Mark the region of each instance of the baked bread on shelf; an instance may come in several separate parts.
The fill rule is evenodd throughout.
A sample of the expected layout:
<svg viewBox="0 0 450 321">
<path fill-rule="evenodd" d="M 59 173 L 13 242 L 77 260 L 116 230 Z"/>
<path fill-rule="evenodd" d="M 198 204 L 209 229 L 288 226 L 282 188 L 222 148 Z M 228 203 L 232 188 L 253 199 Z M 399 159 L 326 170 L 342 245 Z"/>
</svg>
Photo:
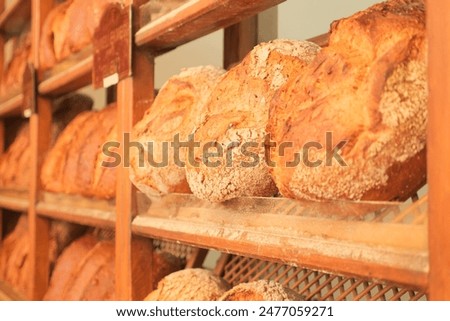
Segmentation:
<svg viewBox="0 0 450 321">
<path fill-rule="evenodd" d="M 13 45 L 12 54 L 11 59 L 5 67 L 1 76 L 0 87 L 0 100 L 10 98 L 11 95 L 19 94 L 22 90 L 23 81 L 23 77 L 27 64 L 31 62 L 31 36 L 29 30 L 26 30 L 23 34 L 11 40 Z"/>
<path fill-rule="evenodd" d="M 4 153 L 0 155 L 0 188 L 5 189 L 19 191 L 28 191 L 31 174 L 31 155 L 29 123 L 26 121 L 20 123 L 20 129 L 12 142 L 8 147 Z M 91 109 L 93 102 L 89 97 L 79 94 L 73 94 L 61 99 L 55 108 L 56 110 L 53 115 L 54 120 L 52 124 L 51 137 L 51 142 L 54 143 L 59 134 L 75 116 L 84 111 Z"/>
<path fill-rule="evenodd" d="M 43 300 L 52 301 L 59 300 L 82 301 L 115 300 L 115 251 L 113 239 L 102 239 L 92 234 L 87 234 L 72 243 L 62 254 L 58 259 L 51 279 L 49 288 Z M 149 240 L 137 239 L 132 242 L 133 261 L 132 268 L 134 277 L 141 282 L 141 289 L 135 289 L 134 295 L 138 301 L 146 295 L 144 291 L 152 286 L 152 277 L 154 284 L 168 274 L 181 269 L 181 260 L 169 254 L 157 251 L 152 252 L 152 244 Z"/>
<path fill-rule="evenodd" d="M 214 275 L 211 271 L 197 268 L 198 269 L 186 269 L 168 275 L 159 282 L 157 289 L 150 293 L 145 299 L 145 301 L 215 301 L 230 288 L 228 284 L 219 277 Z"/>
<path fill-rule="evenodd" d="M 91 44 L 95 30 L 99 24 L 103 13 L 109 3 L 121 3 L 124 1 L 118 0 L 69 0 L 57 5 L 47 16 L 41 32 L 40 53 L 40 65 L 41 69 L 46 69 L 50 68 L 58 62 L 77 52 Z"/>
<path fill-rule="evenodd" d="M 0 248 L 0 278 L 9 284 L 19 292 L 26 295 L 28 290 L 29 280 L 29 264 L 30 242 L 28 230 L 28 223 L 26 215 L 22 215 L 19 220 L 14 230 L 6 236 Z M 56 260 L 65 247 L 82 234 L 85 228 L 78 225 L 72 224 L 66 222 L 52 221 L 50 232 L 49 257 L 51 268 L 55 264 Z"/>
<path fill-rule="evenodd" d="M 43 188 L 48 192 L 74 194 L 105 199 L 114 198 L 116 184 L 115 167 L 102 166 L 103 152 L 103 146 L 108 140 L 117 141 L 116 118 L 116 105 L 112 104 L 100 111 L 87 111 L 80 114 L 68 125 L 58 138 L 54 146 L 48 154 L 44 162 L 41 173 L 41 180 Z"/>
<path fill-rule="evenodd" d="M 131 163 L 130 178 L 137 188 L 147 194 L 189 193 L 190 189 L 186 179 L 185 170 L 181 163 L 189 162 L 189 156 L 185 152 L 186 146 L 177 151 L 173 145 L 178 134 L 179 142 L 184 143 L 188 141 L 188 137 L 203 120 L 205 113 L 205 104 L 211 91 L 215 86 L 225 71 L 222 69 L 211 66 L 200 66 L 202 67 L 187 68 L 179 74 L 172 77 L 164 84 L 152 105 L 143 118 L 133 129 L 132 141 L 143 146 L 139 148 L 134 146 L 130 148 L 130 159 Z"/>
<path fill-rule="evenodd" d="M 297 301 L 304 300 L 303 297 L 296 292 L 288 288 L 284 287 L 280 284 L 274 281 L 261 280 L 257 281 L 238 284 L 230 290 L 223 294 L 219 300 L 222 301 Z"/>
<path fill-rule="evenodd" d="M 286 142 L 292 145 L 282 153 L 275 148 L 271 150 L 271 159 L 276 165 L 270 168 L 272 175 L 282 195 L 291 198 L 314 200 L 346 199 L 357 200 L 406 200 L 426 182 L 426 136 L 428 91 L 427 86 L 427 47 L 424 2 L 419 0 L 397 0 L 380 3 L 350 17 L 334 22 L 331 27 L 329 43 L 309 65 L 297 69 L 292 77 L 278 92 L 271 105 L 268 130 L 277 146 Z"/>
<path fill-rule="evenodd" d="M 309 64 L 321 48 L 315 44 L 306 41 L 284 40 L 280 39 L 258 45 L 245 57 L 243 61 L 225 74 L 216 87 L 212 91 L 206 104 L 207 113 L 205 119 L 195 131 L 195 141 L 200 143 L 200 147 L 196 148 L 194 156 L 196 163 L 192 164 L 188 162 L 186 168 L 186 174 L 191 190 L 197 197 L 214 202 L 220 202 L 243 196 L 272 196 L 277 193 L 277 189 L 270 175 L 265 162 L 265 150 L 266 128 L 269 116 L 269 108 L 270 102 L 277 89 L 287 82 L 296 69 Z"/>
</svg>

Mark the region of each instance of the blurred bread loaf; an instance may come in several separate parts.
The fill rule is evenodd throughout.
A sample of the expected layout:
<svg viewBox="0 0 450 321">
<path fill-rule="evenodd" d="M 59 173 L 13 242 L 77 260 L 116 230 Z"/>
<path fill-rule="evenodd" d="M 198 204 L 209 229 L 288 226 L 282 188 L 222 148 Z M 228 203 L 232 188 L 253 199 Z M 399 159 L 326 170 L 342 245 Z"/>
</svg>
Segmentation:
<svg viewBox="0 0 450 321">
<path fill-rule="evenodd" d="M 404 200 L 424 184 L 426 179 L 426 159 L 425 154 L 427 111 L 427 45 L 425 31 L 425 10 L 423 2 L 418 0 L 400 0 L 380 3 L 366 10 L 332 24 L 329 46 L 323 49 L 311 64 L 301 69 L 280 90 L 272 103 L 269 120 L 268 131 L 278 146 L 286 141 L 293 145 L 282 154 L 272 149 L 271 159 L 277 164 L 271 171 L 281 193 L 287 197 L 314 200 L 332 199 L 375 200 Z M 296 155 L 308 155 L 311 162 L 320 162 L 315 165 L 302 161 L 296 166 L 286 166 Z M 307 148 L 309 142 L 316 144 L 314 148 Z M 338 155 L 344 162 L 337 161 Z"/>
<path fill-rule="evenodd" d="M 287 81 L 296 68 L 310 63 L 316 55 L 320 48 L 313 43 L 289 40 L 276 40 L 271 42 L 258 45 L 250 52 L 240 64 L 228 71 L 213 90 L 207 102 L 207 117 L 197 129 L 195 133 L 195 141 L 200 143 L 200 148 L 196 148 L 195 159 L 198 163 L 194 166 L 188 163 L 186 169 L 187 177 L 191 190 L 197 197 L 215 202 L 219 202 L 241 196 L 272 196 L 277 193 L 277 189 L 271 177 L 265 164 L 265 147 L 266 127 L 269 115 L 269 104 L 277 89 Z M 223 155 L 208 157 L 208 153 L 220 153 L 221 150 Z"/>
<path fill-rule="evenodd" d="M 202 269 L 186 269 L 171 274 L 162 279 L 159 283 L 157 288 L 144 299 L 147 301 L 215 301 L 229 289 L 228 284 L 219 277 L 215 276 L 212 272 Z"/>
<path fill-rule="evenodd" d="M 53 9 L 47 16 L 41 32 L 40 55 L 40 67 L 43 69 L 51 68 L 55 63 L 66 58 L 71 54 L 77 52 L 91 44 L 96 27 L 99 25 L 102 15 L 109 3 L 122 3 L 122 0 L 68 0 L 57 5 Z"/>
<path fill-rule="evenodd" d="M 41 181 L 45 190 L 50 192 L 83 195 L 83 196 L 109 199 L 115 197 L 115 167 L 102 166 L 102 161 L 98 160 L 103 156 L 103 146 L 109 139 L 116 141 L 117 134 L 115 130 L 116 118 L 116 105 L 111 105 L 98 112 L 94 111 L 87 111 L 80 114 L 69 124 L 61 134 L 53 147 L 48 154 L 44 162 L 41 173 Z"/>
<path fill-rule="evenodd" d="M 183 163 L 188 162 L 188 156 L 185 152 L 186 148 L 175 150 L 172 145 L 177 135 L 180 142 L 188 142 L 188 137 L 201 122 L 205 114 L 205 105 L 210 93 L 224 72 L 223 70 L 212 66 L 204 66 L 185 69 L 181 73 L 170 78 L 164 85 L 150 108 L 139 123 L 133 129 L 132 141 L 141 144 L 143 150 L 136 147 L 130 148 L 130 156 L 131 164 L 130 177 L 134 184 L 143 192 L 152 194 L 183 193 L 189 193 L 190 191 L 186 178 Z M 165 160 L 167 164 L 161 164 Z"/>
<path fill-rule="evenodd" d="M 31 173 L 31 165 L 30 134 L 28 121 L 21 121 L 17 126 L 20 128 L 13 140 L 4 153 L 0 157 L 0 188 L 19 191 L 24 191 L 28 190 Z M 52 144 L 55 142 L 59 134 L 67 125 L 74 118 L 80 113 L 91 108 L 93 102 L 89 97 L 79 94 L 74 94 L 63 98 L 56 105 L 54 114 L 51 133 L 49 133 Z"/>
<path fill-rule="evenodd" d="M 225 293 L 221 296 L 220 301 L 299 301 L 304 299 L 298 293 L 288 288 L 284 287 L 280 284 L 274 281 L 259 280 L 259 281 L 238 284 L 230 290 Z"/>
</svg>

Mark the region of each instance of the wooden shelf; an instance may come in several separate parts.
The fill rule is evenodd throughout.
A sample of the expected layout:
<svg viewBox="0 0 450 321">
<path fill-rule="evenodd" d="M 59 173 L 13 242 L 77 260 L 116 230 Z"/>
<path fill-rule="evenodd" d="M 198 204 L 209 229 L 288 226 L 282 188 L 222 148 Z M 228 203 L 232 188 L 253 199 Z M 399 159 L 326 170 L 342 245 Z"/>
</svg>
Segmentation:
<svg viewBox="0 0 450 321">
<path fill-rule="evenodd" d="M 16 35 L 20 33 L 25 25 L 30 22 L 31 14 L 31 0 L 14 0 L 0 15 L 0 31 L 8 37 Z"/>
<path fill-rule="evenodd" d="M 4 100 L 0 98 L 0 117 L 17 116 L 22 114 L 22 106 L 24 97 L 22 93 L 19 93 L 9 98 L 4 99 Z"/>
<path fill-rule="evenodd" d="M 37 204 L 36 209 L 37 213 L 41 216 L 54 219 L 66 221 L 83 225 L 104 228 L 115 228 L 115 206 L 114 201 L 99 200 L 86 198 L 80 196 L 46 193 L 44 193 L 42 200 Z"/>
<path fill-rule="evenodd" d="M 55 97 L 74 91 L 92 83 L 92 71 L 93 63 L 92 48 L 86 48 L 86 49 L 78 53 L 59 63 L 53 68 L 45 73 L 43 81 L 41 81 L 38 87 L 39 94 Z"/>
<path fill-rule="evenodd" d="M 20 191 L 0 190 L 0 208 L 8 209 L 19 212 L 24 212 L 28 210 L 29 205 L 28 192 L 24 191 Z"/>
<path fill-rule="evenodd" d="M 133 222 L 133 231 L 140 235 L 185 243 L 189 245 L 216 249 L 223 252 L 271 260 L 334 273 L 382 280 L 424 289 L 427 287 L 428 255 L 426 212 L 427 205 L 426 198 L 409 206 L 393 203 L 372 203 L 338 202 L 326 203 L 302 202 L 281 198 L 244 198 L 227 202 L 223 204 L 213 204 L 199 200 L 191 195 L 170 195 L 160 198 L 147 198 L 141 194 L 138 198 L 138 215 Z"/>
<path fill-rule="evenodd" d="M 135 36 L 135 41 L 138 46 L 146 46 L 156 54 L 161 53 L 225 27 L 227 27 L 284 1 L 285 0 L 260 0 L 262 1 L 248 0 L 237 1 L 229 0 L 191 0 L 173 11 L 153 21 L 149 22 L 138 31 Z"/>
</svg>

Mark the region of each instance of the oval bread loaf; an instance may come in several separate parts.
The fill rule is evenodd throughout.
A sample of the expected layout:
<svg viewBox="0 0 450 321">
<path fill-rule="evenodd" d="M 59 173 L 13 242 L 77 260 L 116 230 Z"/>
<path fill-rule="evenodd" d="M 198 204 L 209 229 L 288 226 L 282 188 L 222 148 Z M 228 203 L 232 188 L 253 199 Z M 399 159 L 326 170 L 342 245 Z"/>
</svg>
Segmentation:
<svg viewBox="0 0 450 321">
<path fill-rule="evenodd" d="M 229 289 L 229 286 L 220 278 L 216 276 L 210 271 L 202 269 L 186 269 L 171 274 L 162 279 L 159 283 L 157 289 L 150 293 L 145 299 L 145 301 L 215 301 Z"/>
<path fill-rule="evenodd" d="M 231 69 L 220 81 L 211 94 L 207 103 L 207 118 L 195 132 L 195 141 L 200 143 L 200 148 L 196 149 L 195 158 L 196 164 L 187 163 L 186 169 L 188 182 L 192 191 L 197 197 L 214 202 L 219 202 L 242 196 L 272 196 L 277 193 L 277 189 L 269 174 L 265 161 L 265 145 L 266 127 L 269 115 L 269 103 L 277 89 L 285 83 L 297 67 L 309 64 L 316 55 L 320 48 L 313 43 L 287 40 L 278 40 L 267 43 L 263 43 L 255 47 L 240 64 Z"/>
<path fill-rule="evenodd" d="M 425 155 L 427 108 L 427 50 L 425 32 L 425 14 L 423 1 L 418 0 L 400 0 L 381 3 L 333 24 L 329 44 L 309 66 L 305 67 L 282 88 L 272 102 L 268 131 L 277 145 L 289 143 L 291 148 L 285 149 L 283 154 L 274 149 L 270 158 L 277 164 L 272 169 L 272 174 L 282 195 L 293 198 L 315 200 L 333 199 L 372 200 L 404 200 L 424 184 L 426 177 L 426 162 Z"/>
<path fill-rule="evenodd" d="M 200 123 L 205 114 L 205 103 L 211 91 L 225 71 L 210 65 L 185 69 L 179 74 L 170 78 L 164 85 L 150 108 L 139 123 L 133 129 L 132 141 L 141 145 L 142 149 L 131 146 L 130 151 L 130 160 L 131 164 L 130 179 L 142 192 L 149 194 L 189 193 L 190 191 L 186 178 L 183 163 L 187 162 L 188 158 L 184 152 L 185 148 L 176 151 L 172 144 L 177 134 L 180 142 L 187 142 L 189 136 Z"/>
</svg>

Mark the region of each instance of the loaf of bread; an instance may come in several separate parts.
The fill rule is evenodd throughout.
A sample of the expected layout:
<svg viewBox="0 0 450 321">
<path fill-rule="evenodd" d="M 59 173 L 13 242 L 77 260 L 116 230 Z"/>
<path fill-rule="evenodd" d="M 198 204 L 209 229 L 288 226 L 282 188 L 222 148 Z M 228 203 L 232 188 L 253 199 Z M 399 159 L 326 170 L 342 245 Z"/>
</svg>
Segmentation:
<svg viewBox="0 0 450 321">
<path fill-rule="evenodd" d="M 69 0 L 56 6 L 47 16 L 42 29 L 40 48 L 40 68 L 47 69 L 53 66 L 57 62 L 66 58 L 71 54 L 79 51 L 91 43 L 96 27 L 99 25 L 102 15 L 109 3 L 122 3 L 122 0 Z"/>
<path fill-rule="evenodd" d="M 335 199 L 370 200 L 404 200 L 424 184 L 426 177 L 426 159 L 425 154 L 427 111 L 427 46 L 425 31 L 425 13 L 423 1 L 417 0 L 394 0 L 378 4 L 366 10 L 332 24 L 329 43 L 311 64 L 302 68 L 280 89 L 271 106 L 268 130 L 277 146 L 287 142 L 291 146 L 282 152 L 272 148 L 271 159 L 277 164 L 272 169 L 272 174 L 282 195 L 293 198 L 313 200 Z"/>
<path fill-rule="evenodd" d="M 0 97 L 10 97 L 11 95 L 18 94 L 22 90 L 23 80 L 23 76 L 28 63 L 31 62 L 31 36 L 29 30 L 18 37 L 12 39 L 13 47 L 12 58 L 5 67 L 1 76 L 0 89 Z"/>
<path fill-rule="evenodd" d="M 61 300 L 77 301 L 110 300 L 115 300 L 115 249 L 113 240 L 106 238 L 101 239 L 91 234 L 87 234 L 72 243 L 62 254 L 57 261 L 55 269 L 52 275 L 49 288 L 43 299 L 48 301 Z M 181 268 L 180 260 L 166 253 L 158 252 L 152 252 L 152 243 L 148 240 L 138 239 L 132 241 L 132 265 L 133 277 L 141 283 L 143 289 L 151 287 L 151 277 L 155 283 L 168 274 Z M 137 300 L 144 298 L 145 294 L 138 286 L 134 293 Z M 151 263 L 153 261 L 153 271 Z"/>
<path fill-rule="evenodd" d="M 215 301 L 229 289 L 229 287 L 227 283 L 219 277 L 215 276 L 212 272 L 202 269 L 186 269 L 171 274 L 162 279 L 158 284 L 158 288 L 149 294 L 145 299 L 145 301 Z"/>
<path fill-rule="evenodd" d="M 30 135 L 28 122 L 25 121 L 20 124 L 20 128 L 11 144 L 9 145 L 4 153 L 0 155 L 0 188 L 9 190 L 24 191 L 28 190 L 31 174 L 31 165 Z M 64 98 L 59 102 L 55 108 L 56 110 L 53 115 L 54 121 L 52 122 L 51 139 L 51 145 L 55 142 L 59 134 L 76 115 L 83 111 L 90 109 L 93 103 L 89 97 L 79 94 L 74 94 Z"/>
<path fill-rule="evenodd" d="M 89 111 L 79 114 L 64 130 L 47 156 L 44 162 L 41 173 L 41 181 L 45 190 L 50 192 L 59 193 L 76 194 L 91 197 L 95 197 L 109 199 L 115 197 L 115 188 L 116 184 L 115 175 L 115 167 L 104 167 L 99 159 L 103 153 L 103 146 L 108 140 L 118 136 L 115 129 L 116 119 L 116 109 L 115 105 L 111 105 L 98 112 L 94 111 Z"/>
<path fill-rule="evenodd" d="M 265 147 L 266 127 L 269 115 L 269 104 L 277 89 L 281 87 L 290 77 L 296 68 L 310 63 L 316 55 L 320 48 L 313 43 L 287 40 L 277 40 L 267 43 L 263 43 L 255 47 L 240 64 L 228 71 L 213 90 L 207 102 L 207 118 L 195 132 L 195 141 L 200 143 L 200 147 L 196 149 L 195 158 L 196 164 L 187 163 L 186 169 L 187 177 L 191 190 L 197 197 L 214 202 L 219 202 L 242 196 L 272 196 L 277 193 L 277 189 L 269 174 L 265 161 Z M 218 156 L 212 154 L 223 154 Z"/>
<path fill-rule="evenodd" d="M 274 281 L 259 280 L 252 282 L 239 284 L 234 287 L 221 296 L 220 301 L 297 301 L 304 300 L 302 296 L 296 292 L 288 288 L 284 287 L 280 284 Z"/>
<path fill-rule="evenodd" d="M 183 164 L 189 160 L 185 153 L 186 147 L 182 148 L 177 151 L 172 144 L 177 134 L 180 142 L 188 142 L 188 137 L 201 122 L 205 114 L 205 104 L 209 94 L 225 71 L 221 69 L 210 66 L 185 69 L 179 74 L 170 78 L 164 85 L 150 108 L 139 123 L 133 128 L 132 141 L 140 144 L 142 148 L 130 147 L 130 156 L 131 164 L 130 177 L 133 183 L 146 194 L 189 193 L 190 191 L 186 178 Z"/>
<path fill-rule="evenodd" d="M 0 278 L 8 283 L 20 293 L 26 295 L 30 281 L 29 265 L 30 245 L 27 216 L 22 214 L 14 230 L 9 234 L 5 238 L 0 249 Z M 50 230 L 49 257 L 50 265 L 53 266 L 57 258 L 66 246 L 76 238 L 84 231 L 84 227 L 64 222 L 53 221 Z"/>
</svg>

